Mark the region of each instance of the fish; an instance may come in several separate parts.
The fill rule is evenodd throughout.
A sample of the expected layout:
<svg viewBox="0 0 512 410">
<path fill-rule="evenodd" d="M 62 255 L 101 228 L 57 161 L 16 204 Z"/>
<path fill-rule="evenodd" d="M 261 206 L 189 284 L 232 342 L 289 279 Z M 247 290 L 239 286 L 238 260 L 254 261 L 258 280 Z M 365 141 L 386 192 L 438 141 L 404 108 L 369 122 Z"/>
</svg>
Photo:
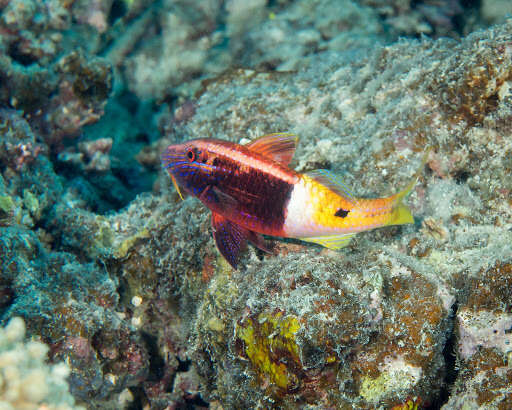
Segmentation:
<svg viewBox="0 0 512 410">
<path fill-rule="evenodd" d="M 298 137 L 290 133 L 273 133 L 256 139 L 244 145 L 213 138 L 196 139 L 167 146 L 161 157 L 163 167 L 168 171 L 172 182 L 181 199 L 184 199 L 181 190 L 198 199 L 210 210 L 213 235 L 218 251 L 235 270 L 248 242 L 267 253 L 271 251 L 263 236 L 293 238 L 312 243 L 331 249 L 340 249 L 348 245 L 357 233 L 385 226 L 415 223 L 410 209 L 403 201 L 413 188 L 426 159 L 409 184 L 401 191 L 388 197 L 368 199 L 356 197 L 339 176 L 326 169 L 320 169 L 300 174 L 289 167 L 298 143 Z"/>
</svg>

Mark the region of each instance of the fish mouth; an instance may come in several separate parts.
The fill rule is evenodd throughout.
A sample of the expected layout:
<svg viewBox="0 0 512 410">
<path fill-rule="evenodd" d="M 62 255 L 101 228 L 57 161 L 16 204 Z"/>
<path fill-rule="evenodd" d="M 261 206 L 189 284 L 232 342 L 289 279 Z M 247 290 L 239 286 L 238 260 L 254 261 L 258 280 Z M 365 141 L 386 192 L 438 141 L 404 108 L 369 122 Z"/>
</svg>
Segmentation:
<svg viewBox="0 0 512 410">
<path fill-rule="evenodd" d="M 169 145 L 161 156 L 162 166 L 171 172 L 175 169 L 177 165 L 181 163 L 185 160 L 184 155 L 180 153 L 177 145 Z"/>
<path fill-rule="evenodd" d="M 161 160 L 164 167 L 169 173 L 172 182 L 181 199 L 184 200 L 175 177 L 174 172 L 187 161 L 183 154 L 178 153 L 177 146 L 171 144 L 165 151 L 162 155 Z"/>
</svg>

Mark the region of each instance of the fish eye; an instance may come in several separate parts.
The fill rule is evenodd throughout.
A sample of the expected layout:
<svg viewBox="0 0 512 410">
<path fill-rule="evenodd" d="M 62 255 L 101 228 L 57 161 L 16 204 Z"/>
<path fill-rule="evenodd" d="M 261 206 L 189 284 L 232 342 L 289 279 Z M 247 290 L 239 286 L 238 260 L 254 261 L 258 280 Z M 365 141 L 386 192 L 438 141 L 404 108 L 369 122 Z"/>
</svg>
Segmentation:
<svg viewBox="0 0 512 410">
<path fill-rule="evenodd" d="M 189 161 L 194 161 L 196 159 L 196 155 L 195 151 L 191 148 L 190 147 L 187 151 L 186 156 L 187 157 Z"/>
</svg>

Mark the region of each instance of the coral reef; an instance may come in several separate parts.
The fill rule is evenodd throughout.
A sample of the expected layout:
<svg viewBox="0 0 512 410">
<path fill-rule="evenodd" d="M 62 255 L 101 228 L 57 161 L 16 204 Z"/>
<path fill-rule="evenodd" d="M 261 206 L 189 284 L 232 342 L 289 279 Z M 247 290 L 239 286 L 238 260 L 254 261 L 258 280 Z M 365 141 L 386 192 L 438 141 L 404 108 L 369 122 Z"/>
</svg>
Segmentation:
<svg viewBox="0 0 512 410">
<path fill-rule="evenodd" d="M 24 321 L 18 317 L 13 317 L 5 328 L 0 328 L 0 406 L 4 409 L 23 409 L 32 410 L 44 408 L 50 410 L 85 409 L 80 406 L 75 406 L 75 400 L 68 390 L 66 379 L 69 375 L 69 368 L 63 363 L 51 365 L 46 364 L 46 358 L 49 348 L 45 344 L 38 341 L 24 341 L 26 328 Z"/>
<path fill-rule="evenodd" d="M 49 345 L 52 358 L 66 360 L 72 370 L 69 379 L 71 393 L 82 402 L 92 396 L 105 397 L 118 391 L 120 387 L 136 383 L 147 376 L 147 350 L 139 335 L 114 310 L 119 298 L 116 288 L 117 279 L 112 277 L 96 262 L 80 262 L 76 254 L 69 253 L 72 244 L 66 245 L 59 239 L 57 231 L 52 229 L 51 215 L 60 220 L 67 213 L 74 213 L 66 220 L 83 221 L 86 216 L 92 221 L 97 217 L 80 208 L 81 200 L 70 190 L 64 193 L 63 179 L 55 175 L 51 164 L 43 153 L 48 151 L 48 147 L 41 142 L 38 155 L 30 155 L 20 166 L 18 144 L 36 147 L 35 138 L 27 122 L 14 111 L 4 110 L 0 113 L 3 139 L 0 154 L 2 161 L 1 195 L 2 201 L 2 216 L 0 248 L 2 277 L 1 284 L 1 309 L 4 318 L 19 316 L 25 317 L 29 332 L 37 334 Z M 96 235 L 96 256 L 105 251 L 105 238 Z M 59 196 L 64 194 L 63 210 L 56 208 Z M 109 356 L 99 348 L 109 344 Z M 54 251 L 56 246 L 60 246 L 62 251 Z M 60 217 L 54 214 L 61 211 Z"/>
<path fill-rule="evenodd" d="M 36 382 L 18 387 L 39 403 L 58 406 L 44 396 L 59 387 L 53 398 L 93 408 L 373 408 L 418 409 L 507 408 L 512 398 L 511 351 L 512 153 L 512 20 L 503 20 L 491 2 L 425 1 L 221 1 L 50 1 L 16 0 L 0 2 L 0 318 L 7 328 L 0 331 L 6 359 L 16 349 L 34 355 L 34 373 L 17 373 Z M 433 147 L 409 200 L 416 224 L 359 234 L 347 249 L 337 252 L 290 240 L 277 240 L 270 255 L 250 247 L 234 272 L 219 255 L 211 238 L 209 215 L 199 202 L 187 197 L 182 202 L 158 162 L 165 145 L 198 137 L 214 137 L 239 142 L 277 130 L 294 132 L 301 138 L 292 166 L 300 172 L 323 167 L 340 174 L 359 196 L 380 196 L 396 192 L 411 180 L 427 147 Z M 59 364 L 42 370 L 45 357 L 69 365 L 68 379 Z M 23 317 L 27 333 L 44 342 L 22 342 L 24 328 L 16 317 Z M 14 392 L 3 373 L 2 389 Z M 37 380 L 48 373 L 52 377 L 45 384 Z M 484 22 L 500 23 L 490 29 Z"/>
<path fill-rule="evenodd" d="M 209 380 L 209 399 L 219 399 L 228 406 L 269 406 L 274 402 L 286 407 L 311 404 L 327 407 L 351 407 L 398 406 L 410 397 L 419 397 L 418 403 L 442 405 L 452 382 L 457 387 L 447 404 L 459 402 L 482 380 L 483 375 L 466 383 L 447 357 L 455 353 L 461 360 L 481 344 L 489 349 L 501 348 L 502 358 L 495 366 L 503 366 L 508 349 L 509 317 L 504 313 L 467 313 L 460 304 L 469 292 L 464 285 L 469 277 L 487 283 L 494 280 L 481 275 L 490 266 L 506 262 L 511 250 L 508 164 L 509 140 L 498 136 L 509 134 L 510 107 L 504 86 L 510 79 L 510 22 L 491 31 L 472 34 L 458 44 L 450 40 L 409 42 L 379 49 L 355 66 L 344 61 L 334 70 L 332 53 L 320 58 L 299 76 L 295 73 L 277 74 L 240 70 L 206 85 L 191 119 L 168 130 L 170 141 L 181 135 L 208 135 L 237 140 L 249 129 L 251 138 L 279 128 L 314 137 L 301 141 L 294 168 L 304 170 L 320 166 L 337 169 L 342 164 L 351 164 L 345 179 L 367 195 L 377 195 L 388 186 L 400 186 L 410 177 L 403 173 L 404 159 L 417 158 L 427 144 L 436 148 L 427 161 L 430 171 L 411 197 L 416 214 L 425 217 L 420 227 L 402 227 L 400 237 L 388 244 L 391 232 L 381 231 L 361 235 L 339 263 L 331 251 L 299 250 L 288 242 L 279 246 L 279 259 L 264 257 L 262 262 L 252 250 L 244 271 L 223 277 L 220 269 L 210 280 L 206 298 L 199 312 L 196 352 L 200 373 Z M 507 398 L 505 369 L 488 402 L 496 403 Z M 449 352 L 454 329 L 470 347 Z M 327 78 L 317 74 L 322 63 L 330 70 Z M 379 278 L 376 283 L 364 278 L 370 270 Z M 484 317 L 495 325 L 480 330 Z"/>
<path fill-rule="evenodd" d="M 246 12 L 251 14 L 251 21 L 254 26 L 251 30 L 244 31 L 242 36 L 238 36 L 232 50 L 235 56 L 243 61 L 246 66 L 262 69 L 276 68 L 279 72 L 301 68 L 304 62 L 304 57 L 314 55 L 320 51 L 331 50 L 340 51 L 365 49 L 379 42 L 386 42 L 388 37 L 384 34 L 384 28 L 376 13 L 371 8 L 362 6 L 358 3 L 349 0 L 344 2 L 325 0 L 305 1 L 301 0 L 291 3 L 289 7 L 278 10 L 270 18 L 260 19 L 261 25 L 254 25 L 255 14 L 250 10 Z"/>
</svg>

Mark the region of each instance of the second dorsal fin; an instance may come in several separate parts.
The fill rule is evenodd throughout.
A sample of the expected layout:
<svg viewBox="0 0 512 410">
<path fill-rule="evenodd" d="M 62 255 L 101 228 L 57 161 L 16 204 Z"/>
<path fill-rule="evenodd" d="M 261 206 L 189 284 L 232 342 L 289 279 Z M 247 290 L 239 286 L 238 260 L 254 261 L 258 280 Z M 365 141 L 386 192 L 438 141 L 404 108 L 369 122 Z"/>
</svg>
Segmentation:
<svg viewBox="0 0 512 410">
<path fill-rule="evenodd" d="M 276 133 L 263 136 L 256 139 L 245 145 L 247 148 L 271 159 L 284 165 L 288 165 L 293 157 L 298 140 L 298 137 L 289 133 Z"/>
<path fill-rule="evenodd" d="M 325 186 L 342 197 L 349 202 L 352 203 L 354 202 L 354 196 L 350 189 L 346 185 L 340 177 L 328 170 L 322 169 L 312 171 L 308 172 L 307 171 L 306 175 Z"/>
</svg>

